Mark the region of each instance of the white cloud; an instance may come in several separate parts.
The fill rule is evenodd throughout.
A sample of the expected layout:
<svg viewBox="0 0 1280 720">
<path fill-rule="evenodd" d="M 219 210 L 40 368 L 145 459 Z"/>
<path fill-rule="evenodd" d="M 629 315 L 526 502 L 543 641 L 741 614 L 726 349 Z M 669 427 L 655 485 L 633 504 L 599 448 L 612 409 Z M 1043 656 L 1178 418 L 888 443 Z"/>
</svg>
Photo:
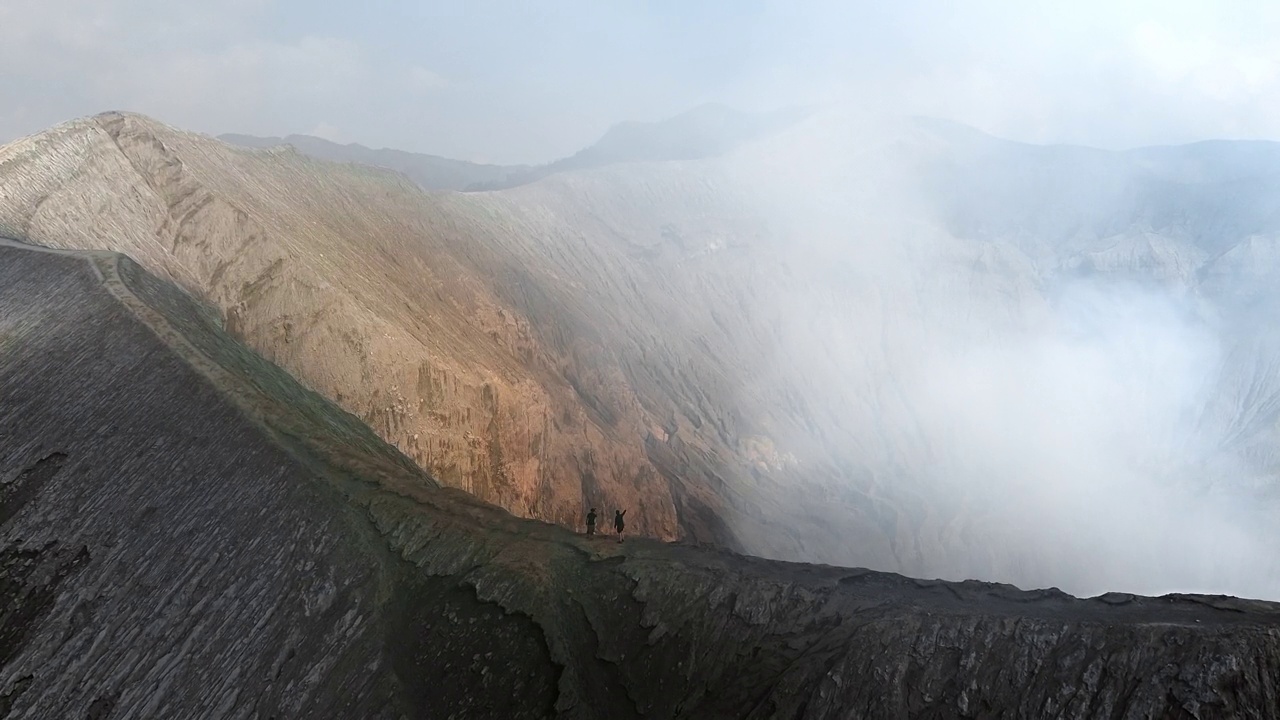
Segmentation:
<svg viewBox="0 0 1280 720">
<path fill-rule="evenodd" d="M 1155 6 L 1133 5 L 1128 14 L 1088 2 L 1070 6 L 1080 18 L 1017 16 L 978 43 L 983 49 L 950 59 L 941 56 L 930 71 L 914 83 L 921 110 L 974 123 L 993 133 L 1038 142 L 1074 142 L 1111 147 L 1184 142 L 1215 137 L 1280 137 L 1280 50 L 1265 27 L 1277 28 L 1275 12 L 1259 7 L 1258 12 L 1238 13 L 1257 28 L 1245 27 L 1216 6 L 1178 3 Z"/>
<path fill-rule="evenodd" d="M 152 63 L 129 63 L 127 76 L 116 87 L 115 92 L 147 106 L 172 105 L 175 111 L 220 114 L 263 111 L 272 98 L 287 102 L 322 101 L 351 96 L 368 76 L 368 68 L 359 48 L 346 40 L 318 37 L 305 37 L 291 44 L 257 40 L 235 45 L 213 52 L 181 51 L 165 54 Z"/>
<path fill-rule="evenodd" d="M 307 35 L 285 41 L 264 37 L 258 32 L 259 16 L 271 0 L 232 0 L 214 4 L 164 3 L 154 0 L 121 0 L 109 3 L 84 0 L 14 0 L 0 5 L 0 63 L 10 70 L 0 80 L 0 96 L 22 99 L 15 107 L 0 107 L 0 141 L 71 118 L 113 109 L 136 110 L 180 126 L 208 132 L 240 131 L 269 133 L 296 132 L 322 121 L 326 108 L 347 106 L 368 91 L 376 74 L 359 45 L 345 38 Z"/>
<path fill-rule="evenodd" d="M 408 86 L 419 93 L 427 93 L 447 87 L 449 83 L 443 76 L 434 71 L 416 65 L 409 68 L 408 77 Z"/>
<path fill-rule="evenodd" d="M 1176 88 L 1202 95 L 1221 103 L 1247 102 L 1252 96 L 1279 90 L 1280 49 L 1272 45 L 1257 48 L 1225 43 L 1216 38 L 1176 31 L 1155 23 L 1144 23 L 1134 30 L 1131 45 L 1134 56 L 1150 79 L 1167 87 Z"/>
<path fill-rule="evenodd" d="M 1116 147 L 1220 137 L 1280 137 L 1280 47 L 1271 41 L 1280 29 L 1280 6 L 1250 0 L 1227 6 L 1186 0 L 1014 4 L 993 0 L 947 5 L 910 0 L 890 5 L 815 0 L 800 7 L 774 0 L 730 16 L 715 10 L 641 11 L 586 3 L 559 8 L 540 24 L 511 5 L 505 13 L 472 14 L 461 2 L 448 10 L 396 11 L 397 19 L 431 17 L 418 27 L 332 2 L 319 2 L 311 13 L 299 0 L 220 0 L 200 3 L 157 0 L 0 0 L 0 98 L 0 139 L 76 116 L 114 108 L 138 110 L 193 129 L 283 134 L 330 122 L 361 142 L 472 156 L 486 154 L 530 161 L 541 143 L 572 153 L 614 121 L 662 117 L 710 99 L 764 109 L 782 103 L 855 98 L 862 106 L 948 117 L 1006 137 L 1038 142 L 1071 142 Z"/>
</svg>

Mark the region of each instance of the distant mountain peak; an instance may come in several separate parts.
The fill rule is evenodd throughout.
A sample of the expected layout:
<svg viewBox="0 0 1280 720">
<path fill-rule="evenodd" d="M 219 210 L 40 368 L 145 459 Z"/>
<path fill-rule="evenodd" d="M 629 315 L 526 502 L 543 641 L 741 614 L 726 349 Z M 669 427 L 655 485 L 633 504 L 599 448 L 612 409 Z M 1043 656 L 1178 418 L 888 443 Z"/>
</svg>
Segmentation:
<svg viewBox="0 0 1280 720">
<path fill-rule="evenodd" d="M 654 122 L 626 121 L 610 127 L 598 141 L 571 156 L 510 176 L 501 182 L 480 184 L 467 189 L 476 190 L 495 190 L 526 184 L 556 173 L 630 162 L 651 162 L 693 160 L 720 156 L 748 142 L 780 131 L 804 119 L 810 112 L 809 108 L 795 107 L 763 113 L 744 112 L 719 103 L 707 103 L 666 119 Z"/>
<path fill-rule="evenodd" d="M 776 132 L 803 119 L 812 109 L 796 107 L 762 113 L 745 112 L 720 103 L 704 103 L 672 117 L 658 121 L 625 121 L 611 126 L 598 141 L 571 156 L 538 166 L 484 164 L 388 148 L 374 149 L 355 142 L 344 144 L 309 135 L 294 134 L 266 137 L 235 133 L 221 134 L 218 139 L 235 145 L 258 149 L 290 145 L 302 154 L 324 160 L 370 165 L 399 171 L 426 190 L 457 190 L 480 191 L 502 189 L 528 184 L 552 174 L 625 162 L 688 160 L 718 156 L 756 138 Z"/>
</svg>

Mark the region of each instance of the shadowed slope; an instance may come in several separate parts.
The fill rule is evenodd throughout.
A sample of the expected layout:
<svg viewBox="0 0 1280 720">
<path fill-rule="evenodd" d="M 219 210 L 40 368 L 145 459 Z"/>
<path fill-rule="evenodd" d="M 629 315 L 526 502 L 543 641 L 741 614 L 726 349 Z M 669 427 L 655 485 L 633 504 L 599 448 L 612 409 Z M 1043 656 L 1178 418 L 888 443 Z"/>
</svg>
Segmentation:
<svg viewBox="0 0 1280 720">
<path fill-rule="evenodd" d="M 1049 717 L 1276 717 L 1280 607 L 1228 598 L 1111 596 L 1090 601 L 990 584 L 927 582 L 857 570 L 780 563 L 643 540 L 593 542 L 550 525 L 521 520 L 433 482 L 343 413 L 229 339 L 198 304 L 117 254 L 56 254 L 0 244 L 0 486 L 5 512 L 0 521 L 0 715 L 7 717 L 387 717 L 746 718 Z"/>
</svg>

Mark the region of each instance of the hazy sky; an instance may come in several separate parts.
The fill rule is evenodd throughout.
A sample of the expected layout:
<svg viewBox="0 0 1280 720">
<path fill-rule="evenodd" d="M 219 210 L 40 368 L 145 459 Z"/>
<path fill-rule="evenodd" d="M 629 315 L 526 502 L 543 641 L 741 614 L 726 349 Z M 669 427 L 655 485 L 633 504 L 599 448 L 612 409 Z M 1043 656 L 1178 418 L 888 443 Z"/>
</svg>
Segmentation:
<svg viewBox="0 0 1280 720">
<path fill-rule="evenodd" d="M 207 132 L 312 133 L 335 139 L 496 162 L 537 162 L 568 154 L 593 141 L 612 123 L 627 119 L 661 119 L 708 100 L 749 108 L 828 100 L 854 101 L 892 110 L 948 117 L 1012 139 L 1121 147 L 1219 137 L 1280 137 L 1280 4 L 1250 0 L 1179 2 L 900 1 L 670 0 L 469 0 L 422 2 L 400 0 L 0 0 L 0 139 L 11 139 L 63 120 L 115 108 L 140 111 L 181 127 Z"/>
</svg>

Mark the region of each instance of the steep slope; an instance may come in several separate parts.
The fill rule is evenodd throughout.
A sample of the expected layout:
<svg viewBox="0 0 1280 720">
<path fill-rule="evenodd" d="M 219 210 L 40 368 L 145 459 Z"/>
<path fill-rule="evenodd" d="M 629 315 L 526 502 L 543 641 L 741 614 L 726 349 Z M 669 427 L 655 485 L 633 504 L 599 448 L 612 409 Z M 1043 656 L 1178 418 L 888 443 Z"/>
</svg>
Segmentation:
<svg viewBox="0 0 1280 720">
<path fill-rule="evenodd" d="M 510 175 L 528 172 L 529 166 L 506 166 L 474 163 L 430 155 L 384 148 L 373 149 L 357 144 L 340 144 L 317 137 L 304 135 L 290 135 L 282 138 L 232 134 L 223 134 L 219 139 L 232 144 L 248 148 L 267 149 L 288 146 L 307 156 L 342 163 L 355 163 L 384 168 L 401 173 L 426 190 L 459 190 L 478 184 L 502 181 Z"/>
<path fill-rule="evenodd" d="M 1111 595 L 1091 601 L 991 584 L 926 582 L 860 570 L 794 565 L 636 539 L 620 545 L 518 518 L 435 483 L 359 423 L 230 339 L 198 303 L 117 254 L 40 251 L 0 242 L 0 498 L 0 715 L 6 718 L 277 717 L 669 718 L 1144 717 L 1277 717 L 1280 606 L 1221 597 Z"/>
<path fill-rule="evenodd" d="M 526 239 L 509 234 L 519 219 L 505 217 L 482 200 L 424 195 L 401 176 L 352 166 L 339 168 L 288 153 L 243 151 L 131 116 L 111 115 L 67 126 L 8 148 L 1 163 L 4 229 L 22 239 L 61 248 L 103 248 L 126 251 L 151 270 L 182 284 L 224 311 L 227 329 L 366 421 L 442 481 L 525 515 L 576 525 L 590 504 L 627 508 L 636 529 L 668 539 L 682 533 L 676 502 L 692 505 L 682 529 L 702 538 L 733 542 L 712 513 L 697 514 L 698 499 L 681 500 L 649 458 L 643 441 L 652 424 L 616 368 L 597 361 L 609 355 L 608 330 L 596 330 L 556 275 L 555 264 L 531 265 L 507 246 Z"/>
</svg>

